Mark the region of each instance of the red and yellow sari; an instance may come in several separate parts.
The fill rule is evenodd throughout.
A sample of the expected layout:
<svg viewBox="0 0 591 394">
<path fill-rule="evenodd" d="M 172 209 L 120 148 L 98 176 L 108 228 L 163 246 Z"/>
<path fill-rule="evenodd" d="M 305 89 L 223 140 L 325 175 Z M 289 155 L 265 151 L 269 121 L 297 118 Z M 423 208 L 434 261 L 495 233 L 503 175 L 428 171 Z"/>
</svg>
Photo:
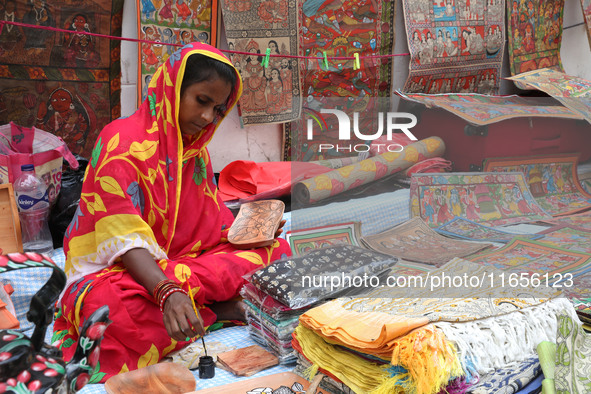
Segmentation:
<svg viewBox="0 0 591 394">
<path fill-rule="evenodd" d="M 178 124 L 180 93 L 187 58 L 193 54 L 202 54 L 231 65 L 230 61 L 220 52 L 211 46 L 195 43 L 186 46 L 174 53 L 155 73 L 148 88 L 148 97 L 132 116 L 115 120 L 103 129 L 94 147 L 84 180 L 79 207 L 65 235 L 64 244 L 68 282 L 60 299 L 53 339 L 61 348 L 67 361 L 72 357 L 80 326 L 101 305 L 109 304 L 112 323 L 106 330 L 100 353 L 100 371 L 90 382 L 104 381 L 112 375 L 156 363 L 169 353 L 185 346 L 188 342 L 177 342 L 168 336 L 159 307 L 149 292 L 132 278 L 120 261 L 120 256 L 134 248 L 144 248 L 149 251 L 168 277 L 177 281 L 186 291 L 190 288 L 206 327 L 215 322 L 217 318 L 207 305 L 235 298 L 244 282 L 243 275 L 290 253 L 289 246 L 282 240 L 266 248 L 243 251 L 234 249 L 225 238 L 234 218 L 218 195 L 207 146 L 219 124 L 211 124 L 190 142 L 184 144 Z M 238 82 L 230 96 L 225 117 L 237 102 L 243 88 L 237 70 Z"/>
</svg>

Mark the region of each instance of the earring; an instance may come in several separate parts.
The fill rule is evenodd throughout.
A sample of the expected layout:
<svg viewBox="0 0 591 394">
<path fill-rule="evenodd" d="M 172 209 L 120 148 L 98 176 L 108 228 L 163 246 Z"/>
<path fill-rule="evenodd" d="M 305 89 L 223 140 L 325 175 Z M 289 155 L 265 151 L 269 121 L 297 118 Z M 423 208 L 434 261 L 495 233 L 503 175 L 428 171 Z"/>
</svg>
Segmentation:
<svg viewBox="0 0 591 394">
<path fill-rule="evenodd" d="M 53 108 L 51 104 L 48 106 L 48 110 L 50 111 L 53 111 Z"/>
<path fill-rule="evenodd" d="M 75 108 L 73 103 L 70 103 L 69 107 L 70 109 L 74 109 Z"/>
<path fill-rule="evenodd" d="M 76 29 L 75 23 L 72 23 L 72 28 L 75 29 Z"/>
</svg>

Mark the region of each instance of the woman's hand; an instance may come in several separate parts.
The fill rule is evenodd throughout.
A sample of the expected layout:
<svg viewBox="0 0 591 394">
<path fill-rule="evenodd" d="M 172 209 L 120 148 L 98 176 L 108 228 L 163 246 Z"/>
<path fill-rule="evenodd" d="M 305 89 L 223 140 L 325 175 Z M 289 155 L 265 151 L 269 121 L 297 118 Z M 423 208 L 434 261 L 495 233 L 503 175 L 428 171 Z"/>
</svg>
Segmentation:
<svg viewBox="0 0 591 394">
<path fill-rule="evenodd" d="M 205 333 L 203 322 L 200 316 L 196 315 L 193 306 L 192 301 L 189 296 L 182 292 L 174 292 L 166 298 L 163 308 L 163 319 L 165 327 L 170 337 L 178 341 L 185 341 L 187 337 L 194 337 Z M 146 288 L 147 291 L 151 294 L 158 283 L 163 280 L 168 279 L 164 274 L 160 267 L 148 251 L 142 248 L 136 248 L 128 251 L 121 257 L 123 264 L 135 280 Z M 155 300 L 157 304 L 159 300 Z"/>
<path fill-rule="evenodd" d="M 195 314 L 190 297 L 181 292 L 175 292 L 166 299 L 163 309 L 163 314 L 164 324 L 170 337 L 178 341 L 185 341 L 187 337 L 192 338 L 198 335 L 202 336 L 206 334 L 201 317 Z"/>
<path fill-rule="evenodd" d="M 284 218 L 280 223 L 278 227 L 278 228 L 275 233 L 274 238 L 278 238 L 283 231 L 283 229 L 282 229 L 286 222 L 286 221 Z"/>
</svg>

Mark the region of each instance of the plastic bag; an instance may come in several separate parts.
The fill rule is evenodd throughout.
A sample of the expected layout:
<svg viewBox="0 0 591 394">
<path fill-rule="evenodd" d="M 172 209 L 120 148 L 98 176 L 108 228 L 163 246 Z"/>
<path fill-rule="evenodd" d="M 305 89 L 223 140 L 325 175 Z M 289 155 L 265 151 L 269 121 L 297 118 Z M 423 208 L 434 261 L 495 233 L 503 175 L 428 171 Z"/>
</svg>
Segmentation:
<svg viewBox="0 0 591 394">
<path fill-rule="evenodd" d="M 61 184 L 61 191 L 50 213 L 49 220 L 49 225 L 53 241 L 54 248 L 59 248 L 63 246 L 63 237 L 75 213 L 79 203 L 84 176 L 86 167 L 89 163 L 88 159 L 75 155 L 79 165 L 77 169 L 68 168 L 62 173 Z"/>
<path fill-rule="evenodd" d="M 0 183 L 12 183 L 21 175 L 21 164 L 34 164 L 36 175 L 44 180 L 47 184 L 50 204 L 54 204 L 56 199 L 60 192 L 63 160 L 67 162 L 71 168 L 78 168 L 78 163 L 74 156 L 69 150 L 62 139 L 50 133 L 33 127 L 29 128 L 20 126 L 12 122 L 0 126 Z"/>
</svg>

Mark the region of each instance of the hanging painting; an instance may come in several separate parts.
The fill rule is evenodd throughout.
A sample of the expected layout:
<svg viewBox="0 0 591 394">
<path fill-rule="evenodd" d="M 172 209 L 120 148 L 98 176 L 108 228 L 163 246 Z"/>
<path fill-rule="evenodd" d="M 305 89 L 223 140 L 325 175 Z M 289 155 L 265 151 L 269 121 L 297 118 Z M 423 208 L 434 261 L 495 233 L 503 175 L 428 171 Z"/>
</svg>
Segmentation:
<svg viewBox="0 0 591 394">
<path fill-rule="evenodd" d="M 291 125 L 291 148 L 291 160 L 310 161 L 358 155 L 354 149 L 340 149 L 336 144 L 338 140 L 338 122 L 335 116 L 320 115 L 319 111 L 323 109 L 338 109 L 346 113 L 352 120 L 358 114 L 358 128 L 366 132 L 376 132 L 378 125 L 377 112 L 389 111 L 392 74 L 392 56 L 394 45 L 394 28 L 395 2 L 381 0 L 368 2 L 349 0 L 334 2 L 320 2 L 307 0 L 299 7 L 301 40 L 301 54 L 305 57 L 299 64 L 303 79 L 304 108 L 301 119 Z M 346 143 L 362 148 L 365 141 L 353 135 Z M 310 137 L 307 131 L 308 123 L 317 118 L 321 128 L 314 127 Z"/>
<path fill-rule="evenodd" d="M 533 70 L 551 67 L 557 70 L 562 70 L 560 51 L 562 35 L 562 27 L 564 4 L 564 0 L 530 0 L 526 1 L 508 0 L 507 5 L 509 59 L 512 76 L 518 74 Z"/>
<path fill-rule="evenodd" d="M 138 26 L 138 37 L 143 41 L 138 44 L 139 55 L 138 64 L 138 104 L 142 102 L 145 98 L 150 80 L 157 68 L 167 60 L 169 56 L 182 46 L 194 42 L 201 42 L 216 46 L 218 31 L 218 0 L 142 0 L 137 2 Z"/>
<path fill-rule="evenodd" d="M 73 153 L 89 158 L 98 134 L 105 125 L 120 116 L 120 40 L 94 36 L 87 33 L 121 36 L 123 0 L 98 0 L 87 2 L 82 5 L 68 0 L 44 1 L 28 1 L 2 0 L 0 4 L 3 11 L 1 18 L 7 22 L 0 31 L 0 125 L 12 121 L 21 126 L 38 128 L 52 133 L 62 138 Z M 9 23 L 18 22 L 26 25 L 17 26 Z"/>
<path fill-rule="evenodd" d="M 296 2 L 285 0 L 225 0 L 222 8 L 229 50 L 242 53 L 229 53 L 230 58 L 242 76 L 244 85 L 242 96 L 239 101 L 240 115 L 244 125 L 287 122 L 299 118 L 301 109 L 301 90 L 298 60 L 290 56 L 297 56 L 298 52 L 297 17 Z"/>
<path fill-rule="evenodd" d="M 503 1 L 499 0 L 403 0 L 404 16 L 410 55 L 409 74 L 403 90 L 412 93 L 472 93 L 495 94 L 499 87 L 500 71 L 503 57 L 505 38 L 505 14 Z"/>
<path fill-rule="evenodd" d="M 588 36 L 589 41 L 591 46 L 591 0 L 581 0 L 582 9 L 585 22 L 586 29 Z"/>
</svg>

